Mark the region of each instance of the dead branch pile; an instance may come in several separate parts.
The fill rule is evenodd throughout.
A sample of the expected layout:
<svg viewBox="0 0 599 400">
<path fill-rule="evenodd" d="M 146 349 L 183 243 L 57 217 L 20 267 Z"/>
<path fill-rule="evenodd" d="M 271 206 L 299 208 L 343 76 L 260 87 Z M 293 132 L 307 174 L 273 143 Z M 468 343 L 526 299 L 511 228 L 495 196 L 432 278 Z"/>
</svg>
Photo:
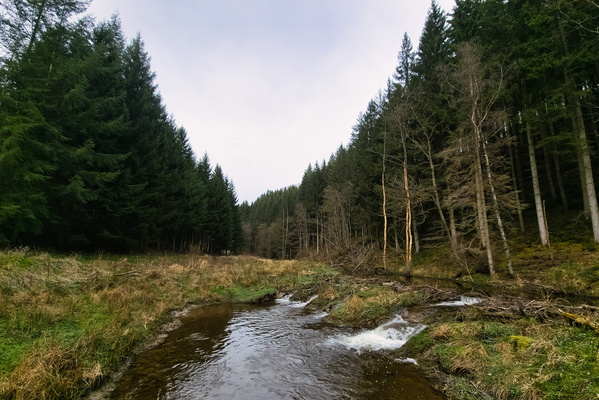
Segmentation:
<svg viewBox="0 0 599 400">
<path fill-rule="evenodd" d="M 523 298 L 502 296 L 488 297 L 481 303 L 475 306 L 486 318 L 493 319 L 508 319 L 533 318 L 542 323 L 560 323 L 567 322 L 574 325 L 585 326 L 599 333 L 599 307 L 584 305 L 574 306 L 559 304 L 555 301 L 528 300 Z"/>
</svg>

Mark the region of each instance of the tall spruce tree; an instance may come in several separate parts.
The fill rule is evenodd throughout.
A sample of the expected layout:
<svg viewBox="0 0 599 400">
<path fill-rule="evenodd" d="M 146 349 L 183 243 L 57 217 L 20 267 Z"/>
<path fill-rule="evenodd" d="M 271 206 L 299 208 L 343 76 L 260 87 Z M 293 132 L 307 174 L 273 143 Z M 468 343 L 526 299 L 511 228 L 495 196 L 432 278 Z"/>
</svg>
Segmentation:
<svg viewBox="0 0 599 400">
<path fill-rule="evenodd" d="M 147 249 L 151 243 L 156 241 L 155 235 L 157 230 L 156 221 L 162 191 L 166 183 L 160 181 L 160 155 L 161 131 L 167 123 L 167 114 L 155 83 L 155 74 L 151 69 L 150 58 L 144 48 L 144 43 L 138 34 L 126 48 L 123 57 L 126 94 L 126 102 L 129 123 L 127 131 L 128 145 L 130 154 L 125 163 L 131 174 L 131 184 L 136 185 L 139 190 L 134 196 L 132 203 L 135 212 L 130 214 L 124 224 L 128 229 L 127 236 L 134 238 L 140 248 Z"/>
</svg>

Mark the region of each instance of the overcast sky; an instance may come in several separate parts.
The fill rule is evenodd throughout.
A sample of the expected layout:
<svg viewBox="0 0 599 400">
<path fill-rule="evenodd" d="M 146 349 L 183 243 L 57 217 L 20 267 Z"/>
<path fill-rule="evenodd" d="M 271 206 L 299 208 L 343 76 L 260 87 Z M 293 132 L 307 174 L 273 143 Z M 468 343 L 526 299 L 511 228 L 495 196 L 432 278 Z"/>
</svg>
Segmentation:
<svg viewBox="0 0 599 400">
<path fill-rule="evenodd" d="M 207 152 L 213 166 L 219 164 L 235 186 L 240 203 L 246 200 L 250 203 L 263 193 L 299 183 L 309 164 L 329 158 L 341 144 L 347 144 L 358 115 L 386 84 L 395 69 L 404 31 L 409 34 L 416 49 L 431 0 L 100 0 L 94 0 L 88 12 L 103 20 L 118 12 L 127 38 L 131 40 L 139 31 L 151 58 L 160 92 L 169 113 L 173 115 L 178 125 L 187 130 L 191 145 L 198 158 Z M 437 4 L 450 13 L 455 0 L 439 0 Z"/>
</svg>

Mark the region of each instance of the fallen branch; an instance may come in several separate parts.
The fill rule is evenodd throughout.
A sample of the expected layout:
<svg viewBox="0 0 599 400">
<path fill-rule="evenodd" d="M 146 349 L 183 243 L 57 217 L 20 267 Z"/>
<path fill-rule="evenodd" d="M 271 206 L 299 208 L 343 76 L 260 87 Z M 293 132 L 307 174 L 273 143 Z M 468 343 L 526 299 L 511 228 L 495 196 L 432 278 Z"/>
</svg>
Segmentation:
<svg viewBox="0 0 599 400">
<path fill-rule="evenodd" d="M 574 323 L 585 326 L 589 327 L 597 333 L 599 333 L 599 323 L 596 322 L 585 316 L 581 315 L 574 314 L 566 312 L 562 312 L 562 315 L 566 318 Z"/>
</svg>

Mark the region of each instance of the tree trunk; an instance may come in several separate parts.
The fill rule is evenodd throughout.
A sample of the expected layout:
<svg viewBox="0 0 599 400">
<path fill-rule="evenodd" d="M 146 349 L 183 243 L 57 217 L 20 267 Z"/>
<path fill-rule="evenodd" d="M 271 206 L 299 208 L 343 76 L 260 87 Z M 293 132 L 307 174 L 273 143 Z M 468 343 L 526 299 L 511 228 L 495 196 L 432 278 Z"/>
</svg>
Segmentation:
<svg viewBox="0 0 599 400">
<path fill-rule="evenodd" d="M 588 210 L 591 220 L 594 238 L 595 243 L 599 243 L 599 208 L 597 200 L 594 182 L 592 166 L 584 121 L 580 99 L 576 91 L 576 81 L 565 66 L 563 72 L 566 85 L 566 98 L 568 103 L 568 107 L 577 144 L 581 169 L 583 194 L 586 190 L 586 197 L 588 204 Z M 560 23 L 560 31 L 564 49 L 565 55 L 569 56 L 570 54 L 563 25 Z"/>
<path fill-rule="evenodd" d="M 583 203 L 583 210 L 586 215 L 590 215 L 590 207 L 589 200 L 586 183 L 586 180 L 584 172 L 584 165 L 582 160 L 581 155 L 579 150 L 577 150 L 577 154 L 578 170 L 580 183 L 581 187 Z"/>
<path fill-rule="evenodd" d="M 414 253 L 417 254 L 420 252 L 420 242 L 419 238 L 418 225 L 416 221 L 412 218 L 413 236 L 413 241 Z M 413 216 L 413 212 L 412 210 L 412 214 Z"/>
<path fill-rule="evenodd" d="M 573 103 L 572 106 L 572 120 L 575 132 L 577 136 L 577 146 L 581 160 L 582 176 L 584 178 L 583 185 L 585 189 L 588 201 L 589 213 L 593 229 L 594 239 L 595 243 L 599 243 L 599 207 L 597 201 L 591 160 L 589 148 L 587 141 L 583 118 L 579 100 L 575 94 L 571 95 Z"/>
<path fill-rule="evenodd" d="M 488 153 L 484 138 L 482 141 L 482 146 L 486 169 L 487 173 L 487 177 L 492 198 L 494 207 L 494 210 L 498 227 L 501 237 L 504 248 L 506 262 L 508 269 L 509 274 L 513 276 L 513 271 L 511 254 L 509 248 L 504 228 L 495 187 L 494 181 L 492 177 L 491 167 Z"/>
<path fill-rule="evenodd" d="M 494 278 L 495 274 L 494 263 L 490 241 L 485 197 L 484 188 L 484 184 L 482 176 L 482 169 L 479 150 L 475 149 L 476 154 L 475 177 L 476 203 L 477 217 L 478 229 L 482 248 L 486 253 L 488 266 L 490 275 Z"/>
<path fill-rule="evenodd" d="M 518 187 L 522 188 L 520 195 L 521 203 L 526 204 L 527 202 L 527 191 L 524 189 L 527 187 L 524 181 L 523 172 L 524 169 L 523 166 L 519 144 L 523 142 L 522 138 L 518 138 L 518 140 L 516 143 L 516 148 L 514 152 L 514 156 L 515 170 L 517 179 Z"/>
<path fill-rule="evenodd" d="M 455 213 L 453 205 L 449 205 L 449 225 L 452 236 L 455 240 L 456 244 L 456 250 L 457 248 L 457 238 L 458 238 L 456 222 Z"/>
<path fill-rule="evenodd" d="M 526 129 L 528 144 L 530 162 L 535 202 L 535 206 L 540 237 L 541 243 L 543 246 L 547 246 L 549 242 L 548 231 L 547 233 L 546 226 L 547 226 L 543 206 L 543 201 L 541 195 L 538 173 L 535 151 L 532 133 L 530 124 L 527 120 L 526 125 Z"/>
<path fill-rule="evenodd" d="M 554 153 L 554 162 L 556 175 L 562 203 L 565 213 L 569 210 L 568 200 L 562 176 L 560 163 L 558 155 Z"/>
<path fill-rule="evenodd" d="M 560 195 L 561 200 L 564 211 L 568 211 L 569 207 L 565 187 L 563 181 L 559 157 L 554 144 L 552 144 L 551 154 L 553 154 L 553 157 L 555 169 L 555 173 Z M 551 136 L 555 136 L 555 133 L 553 123 L 550 119 L 548 123 Z"/>
<path fill-rule="evenodd" d="M 509 154 L 511 171 L 512 179 L 514 187 L 515 197 L 519 222 L 520 230 L 521 232 L 525 232 L 525 227 L 521 203 L 520 198 L 520 194 L 518 182 L 516 174 L 516 170 L 514 156 L 514 152 L 511 144 L 509 147 Z"/>
<path fill-rule="evenodd" d="M 490 240 L 490 235 L 488 223 L 487 212 L 481 155 L 483 141 L 478 111 L 479 103 L 479 96 L 477 83 L 472 73 L 469 77 L 469 92 L 471 104 L 470 117 L 473 139 L 473 150 L 475 155 L 474 166 L 475 183 L 476 205 L 478 229 L 482 248 L 485 250 L 486 254 L 489 272 L 491 277 L 495 277 L 496 273 L 494 263 Z"/>
<path fill-rule="evenodd" d="M 406 198 L 406 226 L 405 231 L 406 239 L 405 262 L 405 272 L 406 276 L 411 277 L 412 273 L 413 262 L 412 257 L 413 239 L 412 234 L 412 223 L 411 200 L 409 188 L 408 178 L 407 161 L 407 152 L 404 145 L 404 186 Z"/>
<path fill-rule="evenodd" d="M 455 229 L 455 223 L 453 231 L 450 227 L 444 214 L 436 178 L 436 174 L 430 141 L 429 139 L 427 143 L 426 153 L 428 160 L 429 167 L 431 175 L 431 181 L 433 193 L 433 200 L 441 221 L 442 227 L 449 240 L 453 255 L 456 260 L 460 260 Z"/>
<path fill-rule="evenodd" d="M 383 201 L 382 207 L 383 211 L 384 224 L 383 243 L 383 267 L 386 271 L 387 267 L 387 234 L 388 230 L 387 207 L 387 201 L 385 185 L 385 179 L 386 165 L 385 161 L 386 155 L 386 129 L 384 135 L 383 149 L 382 172 L 381 178 Z"/>
<path fill-rule="evenodd" d="M 33 24 L 32 30 L 27 47 L 26 52 L 29 53 L 32 49 L 35 42 L 35 39 L 40 29 L 43 16 L 46 8 L 47 0 L 42 0 L 38 7 L 36 18 Z"/>
<path fill-rule="evenodd" d="M 547 180 L 550 192 L 551 199 L 554 203 L 557 202 L 557 190 L 552 172 L 553 170 L 551 163 L 552 158 L 551 158 L 549 145 L 545 144 L 543 147 L 543 153 L 546 173 L 547 175 Z M 541 135 L 542 139 L 546 139 L 545 125 L 541 125 Z"/>
</svg>

